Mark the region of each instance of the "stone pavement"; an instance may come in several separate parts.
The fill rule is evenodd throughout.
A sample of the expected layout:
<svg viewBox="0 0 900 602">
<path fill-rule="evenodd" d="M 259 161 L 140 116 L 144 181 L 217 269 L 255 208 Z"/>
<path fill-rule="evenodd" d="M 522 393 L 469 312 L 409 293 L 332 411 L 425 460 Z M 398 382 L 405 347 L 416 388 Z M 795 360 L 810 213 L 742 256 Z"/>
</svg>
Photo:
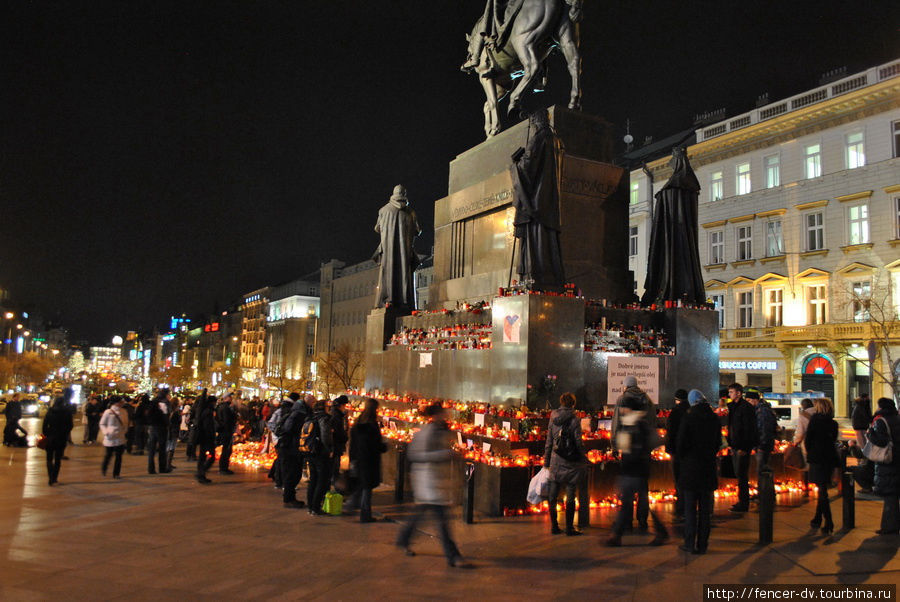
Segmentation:
<svg viewBox="0 0 900 602">
<path fill-rule="evenodd" d="M 69 446 L 58 486 L 48 487 L 42 450 L 0 448 L 0 600 L 278 600 L 513 599 L 530 598 L 699 600 L 703 583 L 851 584 L 900 582 L 900 538 L 876 536 L 881 502 L 857 501 L 857 529 L 824 537 L 808 528 L 814 505 L 801 498 L 781 499 L 775 518 L 775 541 L 771 546 L 757 547 L 756 515 L 730 516 L 727 501 L 718 505 L 708 555 L 686 556 L 677 549 L 677 536 L 658 549 L 644 545 L 649 536 L 628 536 L 622 549 L 602 547 L 614 514 L 607 510 L 596 511 L 584 537 L 550 536 L 547 516 L 489 519 L 476 517 L 475 525 L 463 525 L 455 509 L 453 532 L 464 555 L 476 565 L 473 570 L 448 569 L 430 523 L 412 544 L 418 555 L 406 558 L 392 545 L 409 506 L 390 506 L 391 490 L 376 491 L 375 506 L 390 520 L 362 525 L 353 517 L 312 517 L 303 510 L 283 509 L 279 494 L 262 473 L 240 472 L 233 476 L 209 475 L 215 482 L 207 487 L 196 483 L 179 447 L 175 473 L 148 476 L 145 456 L 125 456 L 122 481 L 100 476 L 101 446 Z M 841 500 L 834 500 L 833 511 L 840 528 Z M 37 420 L 22 421 L 33 434 L 38 430 Z M 667 518 L 669 507 L 656 507 Z M 72 437 L 81 441 L 80 426 Z"/>
</svg>

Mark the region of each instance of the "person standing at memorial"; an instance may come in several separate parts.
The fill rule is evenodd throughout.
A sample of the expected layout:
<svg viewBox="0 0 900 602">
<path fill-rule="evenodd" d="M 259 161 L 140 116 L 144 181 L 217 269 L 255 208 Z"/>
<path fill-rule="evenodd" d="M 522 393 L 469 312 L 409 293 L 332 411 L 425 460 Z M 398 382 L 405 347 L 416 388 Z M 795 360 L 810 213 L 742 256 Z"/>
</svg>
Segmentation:
<svg viewBox="0 0 900 602">
<path fill-rule="evenodd" d="M 719 420 L 705 397 L 698 389 L 692 389 L 687 395 L 690 409 L 686 412 L 679 426 L 679 433 L 676 440 L 676 454 L 681 464 L 679 475 L 678 487 L 684 497 L 685 518 L 683 551 L 696 554 L 705 554 L 708 547 L 714 500 L 714 493 L 718 486 L 716 457 L 721 446 L 721 437 Z"/>
<path fill-rule="evenodd" d="M 217 439 L 217 443 L 222 446 L 219 461 L 219 474 L 231 475 L 234 474 L 230 469 L 230 458 L 232 454 L 235 430 L 237 426 L 238 415 L 233 403 L 233 393 L 227 392 L 215 408 Z"/>
<path fill-rule="evenodd" d="M 878 407 L 871 426 L 865 436 L 876 446 L 885 447 L 892 442 L 893 446 L 892 462 L 875 462 L 874 493 L 883 498 L 883 510 L 881 520 L 880 529 L 876 531 L 879 535 L 897 535 L 900 531 L 900 418 L 894 401 L 888 398 L 880 398 L 877 403 Z"/>
<path fill-rule="evenodd" d="M 561 487 L 566 487 L 565 519 L 566 523 L 565 535 L 572 536 L 582 535 L 574 526 L 574 522 L 577 486 L 582 485 L 586 475 L 586 466 L 587 460 L 582 439 L 581 423 L 574 411 L 576 399 L 574 394 L 567 392 L 560 396 L 560 407 L 552 412 L 550 416 L 544 453 L 544 464 L 549 470 L 549 500 L 551 531 L 552 535 L 561 533 L 558 522 L 557 501 Z"/>
<path fill-rule="evenodd" d="M 654 429 L 656 416 L 654 404 L 647 394 L 639 387 L 635 376 L 627 375 L 623 382 L 625 389 L 616 402 L 611 428 L 611 443 L 614 454 L 620 453 L 617 447 L 621 410 L 626 402 L 644 412 L 647 417 L 652 418 Z M 649 502 L 649 497 L 647 489 L 639 489 L 638 494 L 637 509 L 636 513 L 639 531 L 645 532 L 648 530 Z M 631 529 L 631 524 L 625 526 L 626 529 Z"/>
<path fill-rule="evenodd" d="M 605 545 L 616 547 L 621 545 L 621 536 L 632 521 L 635 495 L 639 499 L 648 497 L 648 483 L 652 450 L 658 445 L 655 425 L 651 425 L 645 406 L 639 398 L 632 396 L 624 399 L 620 408 L 620 417 L 616 444 L 620 454 L 620 474 L 618 480 L 618 487 L 621 506 L 613 527 L 613 532 Z M 648 508 L 648 513 L 654 522 L 655 536 L 650 545 L 662 545 L 668 538 L 668 532 L 656 513 Z"/>
<path fill-rule="evenodd" d="M 864 436 L 866 432 L 871 425 L 873 417 L 871 401 L 868 395 L 864 394 L 854 400 L 853 407 L 851 413 L 851 425 L 856 434 L 857 443 L 862 447 L 866 446 Z"/>
<path fill-rule="evenodd" d="M 813 401 L 815 412 L 810 418 L 805 438 L 809 477 L 809 481 L 817 486 L 818 494 L 815 514 L 810 524 L 811 528 L 818 529 L 821 525 L 823 534 L 831 534 L 834 527 L 828 494 L 828 489 L 835 469 L 840 465 L 836 446 L 838 435 L 838 424 L 833 418 L 833 408 L 830 400 L 826 398 L 818 398 Z"/>
<path fill-rule="evenodd" d="M 301 508 L 307 505 L 296 498 L 296 489 L 301 479 L 302 465 L 302 455 L 299 448 L 301 431 L 307 419 L 307 411 L 298 394 L 292 392 L 290 401 L 285 401 L 279 410 L 276 428 L 279 469 L 279 479 L 282 486 L 283 494 L 282 498 L 284 507 L 291 508 Z"/>
<path fill-rule="evenodd" d="M 668 417 L 666 424 L 665 450 L 671 456 L 676 498 L 674 510 L 674 517 L 676 522 L 684 519 L 684 501 L 682 492 L 679 485 L 681 465 L 681 459 L 678 453 L 678 442 L 680 425 L 690 407 L 687 390 L 679 389 L 675 393 L 675 405 Z"/>
<path fill-rule="evenodd" d="M 127 412 L 124 408 L 124 400 L 120 397 L 114 397 L 111 402 L 109 408 L 105 410 L 99 421 L 99 428 L 103 434 L 102 443 L 105 449 L 105 453 L 101 468 L 102 475 L 106 476 L 110 460 L 115 457 L 112 477 L 119 480 L 122 466 L 122 457 L 125 450 L 126 440 L 126 435 L 129 425 Z"/>
<path fill-rule="evenodd" d="M 301 432 L 301 439 L 300 448 L 305 454 L 308 463 L 309 479 L 307 486 L 307 502 L 308 512 L 312 515 L 323 515 L 322 504 L 331 484 L 331 471 L 334 453 L 332 419 L 326 411 L 326 400 L 316 400 L 313 405 L 312 414 L 307 420 Z"/>
<path fill-rule="evenodd" d="M 169 472 L 166 463 L 166 445 L 168 434 L 169 403 L 170 395 L 169 389 L 161 389 L 157 395 L 150 404 L 147 411 L 147 440 L 148 474 L 157 474 L 157 457 L 159 474 Z"/>
<path fill-rule="evenodd" d="M 48 474 L 48 481 L 51 486 L 57 483 L 63 457 L 73 426 L 73 419 L 66 396 L 57 398 L 46 415 L 42 427 L 42 433 L 46 439 L 45 451 Z"/>
<path fill-rule="evenodd" d="M 774 449 L 776 433 L 778 428 L 776 415 L 768 402 L 762 398 L 759 392 L 755 390 L 745 392 L 745 399 L 754 408 L 756 421 L 757 434 L 756 454 L 757 476 L 757 488 L 762 471 L 769 469 L 769 460 Z"/>
<path fill-rule="evenodd" d="M 287 399 L 282 399 L 270 417 L 267 423 L 267 428 L 272 447 L 275 451 L 276 457 L 269 470 L 268 477 L 273 480 L 276 489 L 282 489 L 283 482 L 282 475 L 282 451 L 279 445 L 281 429 L 283 424 L 289 415 L 294 402 L 289 398 Z"/>
<path fill-rule="evenodd" d="M 800 403 L 800 410 L 798 414 L 797 426 L 794 433 L 793 443 L 796 445 L 801 445 L 805 446 L 804 442 L 810 419 L 815 412 L 812 400 L 808 398 L 804 398 Z"/>
<path fill-rule="evenodd" d="M 730 401 L 728 408 L 728 441 L 735 474 L 738 481 L 738 502 L 731 507 L 731 511 L 737 513 L 747 512 L 749 508 L 750 497 L 749 490 L 749 472 L 750 456 L 758 441 L 758 431 L 755 410 L 744 398 L 742 384 L 734 383 L 728 386 L 728 394 Z"/>
<path fill-rule="evenodd" d="M 196 477 L 198 481 L 204 485 L 212 482 L 206 477 L 206 473 L 215 461 L 216 433 L 215 412 L 216 396 L 201 396 L 196 402 L 194 411 L 197 449 L 197 470 Z"/>
<path fill-rule="evenodd" d="M 367 523 L 377 521 L 372 515 L 372 491 L 381 484 L 382 474 L 382 454 L 387 451 L 387 447 L 383 441 L 377 415 L 379 404 L 375 399 L 367 398 L 363 410 L 350 432 L 350 456 L 351 468 L 358 480 L 359 494 L 360 522 Z"/>
<path fill-rule="evenodd" d="M 448 520 L 448 512 L 452 502 L 451 492 L 452 484 L 452 460 L 455 454 L 452 447 L 450 431 L 446 421 L 446 411 L 439 402 L 425 407 L 424 415 L 430 421 L 415 434 L 408 448 L 408 457 L 411 464 L 410 473 L 416 507 L 413 516 L 400 532 L 396 545 L 409 556 L 415 555 L 410 547 L 411 539 L 419 523 L 426 513 L 430 512 L 434 514 L 438 523 L 442 547 L 448 563 L 450 567 L 465 568 L 471 567 L 463 559 L 457 546 L 452 538 Z"/>
<path fill-rule="evenodd" d="M 332 485 L 339 475 L 340 471 L 341 459 L 346 450 L 349 437 L 349 428 L 348 419 L 346 414 L 345 407 L 349 401 L 346 395 L 341 395 L 333 400 L 330 413 L 332 421 L 334 453 L 333 454 L 333 462 L 331 470 Z"/>
</svg>

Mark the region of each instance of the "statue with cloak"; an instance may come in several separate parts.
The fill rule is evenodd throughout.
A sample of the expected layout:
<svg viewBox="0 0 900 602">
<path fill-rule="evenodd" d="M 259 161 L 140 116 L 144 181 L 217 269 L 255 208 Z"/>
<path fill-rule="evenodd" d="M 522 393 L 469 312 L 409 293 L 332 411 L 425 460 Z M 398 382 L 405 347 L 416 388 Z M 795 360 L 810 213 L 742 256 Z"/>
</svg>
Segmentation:
<svg viewBox="0 0 900 602">
<path fill-rule="evenodd" d="M 415 213 L 409 205 L 405 186 L 396 185 L 388 203 L 379 210 L 375 231 L 380 234 L 380 243 L 372 258 L 380 266 L 375 308 L 392 306 L 406 312 L 415 309 L 415 298 L 414 271 L 420 262 L 413 248 L 413 241 L 422 232 Z"/>
</svg>

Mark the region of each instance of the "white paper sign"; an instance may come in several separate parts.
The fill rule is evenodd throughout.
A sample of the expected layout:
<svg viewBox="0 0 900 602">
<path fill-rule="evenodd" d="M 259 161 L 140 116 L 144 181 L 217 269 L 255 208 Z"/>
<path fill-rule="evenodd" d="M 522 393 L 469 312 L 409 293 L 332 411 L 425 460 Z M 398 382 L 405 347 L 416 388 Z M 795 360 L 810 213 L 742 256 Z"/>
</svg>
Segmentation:
<svg viewBox="0 0 900 602">
<path fill-rule="evenodd" d="M 467 439 L 466 442 L 466 447 L 470 449 L 474 447 L 474 443 L 473 440 L 469 439 Z"/>
<path fill-rule="evenodd" d="M 625 389 L 624 382 L 625 378 L 630 375 L 637 379 L 638 387 L 642 389 L 655 404 L 659 403 L 658 395 L 659 387 L 659 357 L 628 357 L 608 356 L 608 393 L 607 404 L 613 405 Z"/>
<path fill-rule="evenodd" d="M 511 430 L 511 422 L 507 421 L 503 421 L 502 424 L 502 429 L 505 430 Z"/>
<path fill-rule="evenodd" d="M 419 360 L 419 367 L 422 368 L 433 365 L 432 357 L 432 353 L 420 353 Z"/>
<path fill-rule="evenodd" d="M 462 434 L 460 432 L 456 432 L 459 446 L 461 447 L 464 445 L 463 440 Z"/>
<path fill-rule="evenodd" d="M 482 450 L 485 454 L 491 450 L 491 444 L 483 441 L 482 446 Z"/>
<path fill-rule="evenodd" d="M 484 426 L 485 422 L 485 415 L 480 413 L 475 413 L 474 416 L 474 425 L 477 426 Z"/>
<path fill-rule="evenodd" d="M 583 432 L 591 432 L 591 419 L 589 418 L 582 418 L 581 421 L 581 427 Z"/>
</svg>

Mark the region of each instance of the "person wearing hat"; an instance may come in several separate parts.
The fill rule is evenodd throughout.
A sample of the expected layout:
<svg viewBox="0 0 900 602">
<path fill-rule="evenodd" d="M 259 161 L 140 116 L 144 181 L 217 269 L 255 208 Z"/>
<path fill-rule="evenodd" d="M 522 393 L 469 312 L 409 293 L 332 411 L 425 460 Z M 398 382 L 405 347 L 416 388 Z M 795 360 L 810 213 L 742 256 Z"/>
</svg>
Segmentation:
<svg viewBox="0 0 900 602">
<path fill-rule="evenodd" d="M 677 485 L 684 497 L 685 518 L 683 551 L 696 554 L 703 554 L 707 552 L 714 500 L 714 493 L 718 486 L 716 457 L 721 446 L 721 440 L 719 420 L 704 395 L 698 389 L 692 389 L 686 396 L 690 407 L 679 426 L 676 454 L 680 460 L 681 468 Z"/>
<path fill-rule="evenodd" d="M 620 453 L 617 445 L 620 422 L 621 408 L 627 404 L 637 408 L 648 416 L 652 416 L 655 422 L 656 412 L 653 403 L 647 395 L 638 385 L 636 376 L 627 375 L 623 382 L 625 389 L 616 402 L 611 427 L 611 444 L 614 453 Z M 645 532 L 648 528 L 649 500 L 647 489 L 638 489 L 637 516 L 639 529 Z M 632 525 L 625 526 L 630 529 Z M 655 434 L 655 423 L 654 424 L 654 436 Z"/>
<path fill-rule="evenodd" d="M 415 309 L 415 286 L 413 278 L 414 271 L 420 262 L 413 248 L 414 239 L 422 232 L 416 214 L 409 206 L 406 190 L 404 186 L 396 185 L 388 203 L 379 210 L 375 231 L 380 234 L 380 243 L 372 258 L 380 267 L 376 303 L 377 308 L 392 306 L 407 309 Z"/>
<path fill-rule="evenodd" d="M 770 405 L 760 394 L 758 390 L 748 390 L 745 394 L 745 398 L 755 410 L 756 424 L 758 435 L 756 450 L 757 473 L 758 479 L 763 470 L 767 469 L 770 457 L 774 449 L 775 438 L 777 429 L 777 417 Z"/>
<path fill-rule="evenodd" d="M 728 405 L 728 443 L 736 477 L 738 481 L 738 502 L 731 507 L 731 511 L 737 513 L 747 512 L 749 508 L 750 497 L 749 490 L 749 468 L 750 456 L 758 441 L 758 431 L 754 407 L 744 398 L 743 387 L 740 383 L 734 383 L 728 386 L 728 396 L 731 401 Z"/>
<path fill-rule="evenodd" d="M 684 500 L 678 484 L 681 466 L 680 458 L 677 452 L 677 445 L 680 426 L 683 419 L 689 408 L 688 397 L 688 392 L 682 388 L 675 391 L 675 406 L 671 411 L 667 420 L 666 427 L 665 448 L 667 453 L 671 456 L 676 498 L 674 512 L 676 522 L 684 519 Z"/>
</svg>

